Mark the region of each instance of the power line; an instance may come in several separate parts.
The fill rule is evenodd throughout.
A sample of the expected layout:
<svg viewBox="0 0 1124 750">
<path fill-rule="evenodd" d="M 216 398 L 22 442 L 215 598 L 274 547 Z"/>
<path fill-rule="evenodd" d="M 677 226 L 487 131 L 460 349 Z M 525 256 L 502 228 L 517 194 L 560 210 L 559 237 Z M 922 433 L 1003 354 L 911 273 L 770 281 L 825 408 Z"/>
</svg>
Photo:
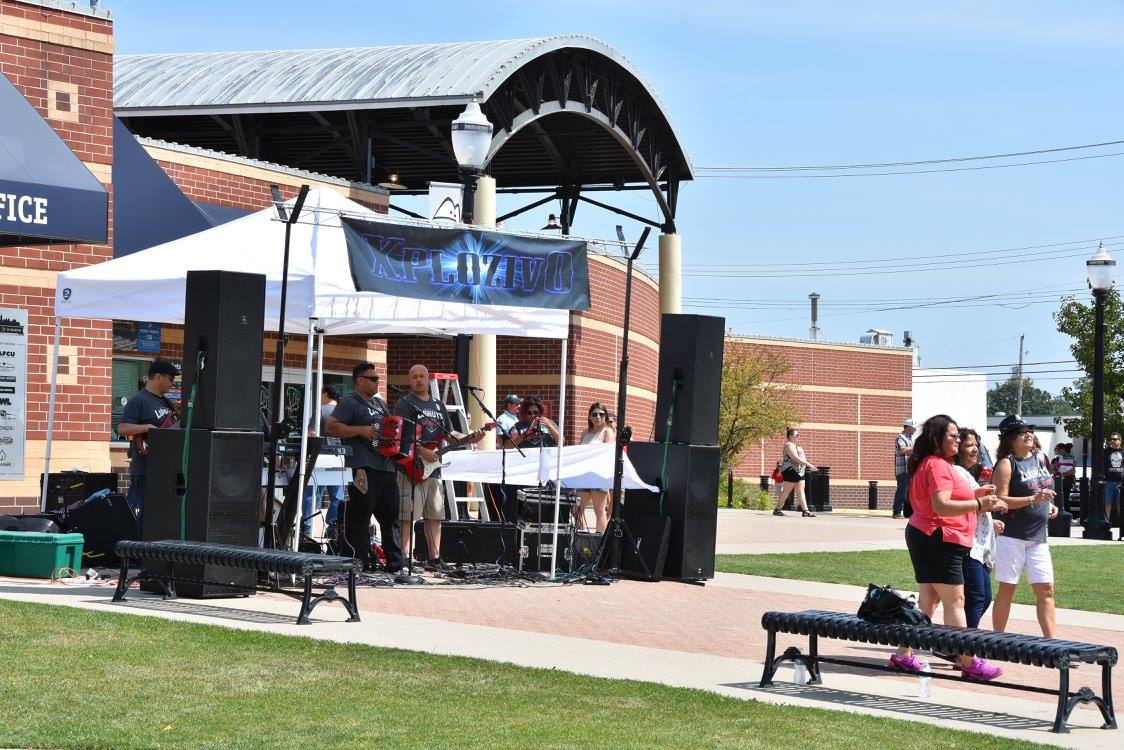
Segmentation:
<svg viewBox="0 0 1124 750">
<path fill-rule="evenodd" d="M 755 180 L 786 179 L 828 179 L 945 173 L 991 170 L 1027 166 L 1053 164 L 1123 156 L 1124 152 L 1111 152 L 1104 154 L 1003 164 L 916 170 L 903 170 L 857 173 L 821 174 L 696 174 L 696 178 Z"/>
<path fill-rule="evenodd" d="M 1124 245 L 1124 243 L 1106 241 L 1124 238 L 1124 234 L 1119 234 L 1076 240 L 996 249 L 953 252 L 944 252 L 940 251 L 921 255 L 832 261 L 828 265 L 841 267 L 852 265 L 875 264 L 920 260 L 929 261 L 935 258 L 977 257 L 1051 248 L 1084 249 L 1097 247 L 1100 242 L 1104 242 L 1108 245 Z M 786 269 L 825 266 L 824 260 L 794 263 L 770 263 L 748 264 L 697 263 L 685 264 L 682 268 L 711 268 L 728 269 L 732 268 L 759 269 Z M 649 263 L 643 265 L 655 268 L 657 264 Z"/>
<path fill-rule="evenodd" d="M 1124 144 L 1124 139 L 1090 144 L 997 154 L 910 161 L 888 162 L 861 164 L 793 166 L 708 167 L 696 167 L 700 171 L 810 171 L 881 168 L 963 162 L 1017 157 L 1080 150 Z"/>
</svg>

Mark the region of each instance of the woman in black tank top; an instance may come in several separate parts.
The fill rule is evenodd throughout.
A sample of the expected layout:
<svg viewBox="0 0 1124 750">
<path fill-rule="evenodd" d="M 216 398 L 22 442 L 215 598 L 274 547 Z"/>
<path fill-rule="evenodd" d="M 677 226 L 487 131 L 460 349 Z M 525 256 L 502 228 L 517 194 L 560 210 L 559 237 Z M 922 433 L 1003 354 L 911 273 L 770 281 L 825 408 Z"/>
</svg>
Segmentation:
<svg viewBox="0 0 1124 750">
<path fill-rule="evenodd" d="M 1037 618 L 1044 636 L 1051 638 L 1056 634 L 1053 571 L 1046 532 L 1047 520 L 1057 514 L 1058 508 L 1051 502 L 1055 496 L 1052 472 L 1031 425 L 1013 415 L 1004 419 L 1000 426 L 1000 442 L 993 477 L 997 495 L 1008 504 L 1007 512 L 995 516 L 1005 524 L 1003 532 L 997 537 L 995 572 L 999 584 L 993 611 L 993 626 L 996 631 L 1004 631 L 1009 617 L 1011 604 L 1021 576 L 1024 571 L 1036 595 Z"/>
</svg>

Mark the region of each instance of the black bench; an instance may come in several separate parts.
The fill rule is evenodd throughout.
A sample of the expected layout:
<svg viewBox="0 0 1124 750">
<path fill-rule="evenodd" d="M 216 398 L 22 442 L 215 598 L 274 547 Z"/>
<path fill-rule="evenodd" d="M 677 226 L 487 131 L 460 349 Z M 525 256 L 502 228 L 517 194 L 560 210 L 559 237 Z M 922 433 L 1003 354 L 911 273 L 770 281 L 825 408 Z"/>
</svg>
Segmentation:
<svg viewBox="0 0 1124 750">
<path fill-rule="evenodd" d="M 226 584 L 183 577 L 175 574 L 175 564 L 192 565 L 224 566 L 282 575 L 294 575 L 303 579 L 302 603 L 296 624 L 308 624 L 311 611 L 322 601 L 339 601 L 343 603 L 349 614 L 348 622 L 359 622 L 360 618 L 355 604 L 357 561 L 352 558 L 225 544 L 175 540 L 153 541 L 126 541 L 117 542 L 115 550 L 121 561 L 120 577 L 112 601 L 125 601 L 125 592 L 135 580 L 156 580 L 161 582 L 168 598 L 176 598 L 174 580 L 198 582 L 221 586 Z M 348 597 L 341 597 L 332 586 L 327 586 L 322 594 L 312 598 L 313 576 L 328 573 L 347 573 Z M 168 563 L 166 573 L 141 568 L 141 558 Z M 132 561 L 140 570 L 135 576 L 128 576 Z M 282 593 L 298 595 L 294 592 L 277 589 Z"/>
<path fill-rule="evenodd" d="M 1116 728 L 1111 689 L 1111 670 L 1118 660 L 1117 650 L 1111 647 L 1025 635 L 937 625 L 921 626 L 872 624 L 852 614 L 812 610 L 794 613 L 768 611 L 762 617 L 762 626 L 768 633 L 767 649 L 760 686 L 770 685 L 778 666 L 785 661 L 802 662 L 807 670 L 810 684 L 821 684 L 819 663 L 823 662 L 902 674 L 900 670 L 866 662 L 821 656 L 818 652 L 819 637 L 932 651 L 952 656 L 969 655 L 996 661 L 1027 664 L 1060 670 L 1060 684 L 1057 690 L 994 681 L 986 682 L 952 675 L 928 674 L 934 678 L 959 680 L 1056 695 L 1058 699 L 1056 715 L 1052 731 L 1060 733 L 1068 732 L 1067 721 L 1074 707 L 1081 703 L 1094 703 L 1100 710 L 1105 722 L 1102 729 Z M 1069 688 L 1071 665 L 1081 663 L 1101 665 L 1101 696 L 1097 697 L 1093 690 L 1085 686 L 1072 693 Z M 789 647 L 780 657 L 775 656 L 777 632 L 809 636 L 808 654 L 802 654 L 797 647 Z"/>
</svg>

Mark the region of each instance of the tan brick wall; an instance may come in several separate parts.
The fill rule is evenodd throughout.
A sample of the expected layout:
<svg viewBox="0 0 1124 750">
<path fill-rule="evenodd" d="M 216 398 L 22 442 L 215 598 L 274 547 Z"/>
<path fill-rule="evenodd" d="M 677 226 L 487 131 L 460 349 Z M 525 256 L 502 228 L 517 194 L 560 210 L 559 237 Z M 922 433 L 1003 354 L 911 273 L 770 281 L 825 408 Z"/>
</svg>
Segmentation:
<svg viewBox="0 0 1124 750">
<path fill-rule="evenodd" d="M 800 341 L 788 341 L 739 337 L 727 339 L 727 347 L 750 347 L 775 353 L 787 359 L 792 368 L 782 381 L 795 387 L 790 396 L 802 415 L 801 442 L 811 463 L 830 467 L 833 502 L 841 507 L 866 507 L 868 480 L 879 480 L 879 497 L 893 493 L 893 444 L 903 421 L 912 414 L 912 355 L 906 350 Z M 751 479 L 771 473 L 782 452 L 784 434 L 771 437 L 747 449 L 734 474 Z"/>
<path fill-rule="evenodd" d="M 100 181 L 110 189 L 112 156 L 112 23 L 108 20 L 5 0 L 0 0 L 0 71 L 16 86 Z M 111 259 L 111 245 L 62 244 L 0 248 L 0 305 L 25 309 L 29 313 L 28 409 L 25 481 L 0 481 L 0 512 L 35 507 L 44 456 L 51 348 L 55 321 L 53 311 L 56 272 Z M 62 332 L 62 347 L 74 355 L 68 376 L 60 379 L 51 468 L 79 468 L 101 472 L 109 469 L 109 449 L 103 438 L 109 421 L 111 388 L 110 322 L 66 319 Z M 55 112 L 51 89 L 73 92 L 71 113 Z"/>
</svg>

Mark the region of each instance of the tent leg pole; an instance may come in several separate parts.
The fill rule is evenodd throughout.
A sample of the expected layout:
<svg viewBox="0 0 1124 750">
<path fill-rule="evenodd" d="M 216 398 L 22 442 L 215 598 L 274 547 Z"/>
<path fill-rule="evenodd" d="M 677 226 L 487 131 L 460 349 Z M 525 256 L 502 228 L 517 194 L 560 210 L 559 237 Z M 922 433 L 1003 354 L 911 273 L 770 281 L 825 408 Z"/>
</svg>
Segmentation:
<svg viewBox="0 0 1124 750">
<path fill-rule="evenodd" d="M 324 341 L 324 332 L 322 329 L 317 331 L 317 343 L 316 388 L 317 399 L 323 392 L 324 383 L 323 379 Z M 317 435 L 323 435 L 321 420 L 322 420 L 321 409 L 317 408 L 314 413 L 314 429 Z"/>
<path fill-rule="evenodd" d="M 564 442 L 564 429 L 566 413 L 566 396 L 569 330 L 567 336 L 562 338 L 558 419 L 559 436 L 556 449 L 556 462 L 553 537 L 552 544 L 550 578 L 555 578 L 557 559 L 558 527 L 559 523 L 562 465 L 562 449 Z"/>
<path fill-rule="evenodd" d="M 293 530 L 292 539 L 292 551 L 299 551 L 300 533 L 304 521 L 303 504 L 308 468 L 305 461 L 308 441 L 308 432 L 307 428 L 310 418 L 310 407 L 312 399 L 311 389 L 312 383 L 312 352 L 314 336 L 315 319 L 308 319 L 308 332 L 305 343 L 306 355 L 302 423 L 300 452 L 298 459 L 298 468 L 297 507 L 298 521 Z"/>
<path fill-rule="evenodd" d="M 57 391 L 57 377 L 61 336 L 61 317 L 56 315 L 54 332 L 53 349 L 50 372 L 50 386 L 49 393 L 44 464 L 40 501 L 40 511 L 45 513 L 50 471 L 51 454 Z"/>
</svg>

